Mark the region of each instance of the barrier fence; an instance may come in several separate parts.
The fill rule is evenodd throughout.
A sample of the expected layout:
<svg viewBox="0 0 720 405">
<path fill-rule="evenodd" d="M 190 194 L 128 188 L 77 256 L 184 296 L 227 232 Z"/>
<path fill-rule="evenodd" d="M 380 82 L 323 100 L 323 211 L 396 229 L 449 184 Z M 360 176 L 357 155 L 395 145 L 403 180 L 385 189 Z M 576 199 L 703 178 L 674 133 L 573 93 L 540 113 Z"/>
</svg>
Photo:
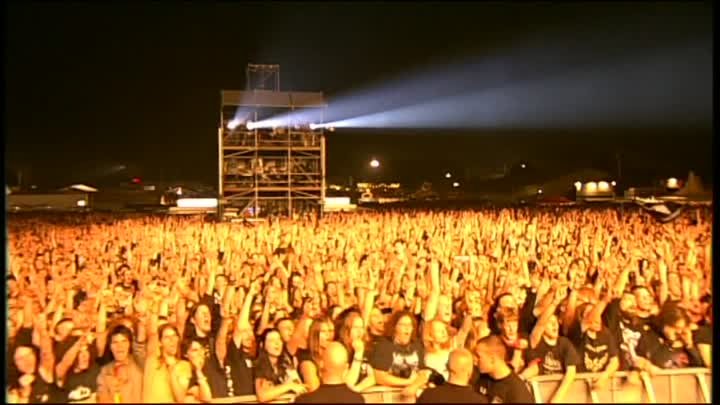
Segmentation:
<svg viewBox="0 0 720 405">
<path fill-rule="evenodd" d="M 592 373 L 577 373 L 573 383 L 568 390 L 562 402 L 567 403 L 712 403 L 712 373 L 710 369 L 702 368 L 691 368 L 689 369 L 663 370 L 652 376 L 644 373 L 616 372 L 603 390 L 593 390 L 592 383 L 600 374 Z M 362 393 L 366 403 L 414 403 L 416 398 L 403 395 L 401 389 L 376 386 L 368 389 Z M 549 401 L 562 379 L 562 375 L 537 376 L 527 381 L 537 404 Z M 223 404 L 259 403 L 256 396 L 248 395 L 213 400 L 212 403 Z M 284 395 L 268 403 L 292 403 L 295 397 L 291 395 Z M 94 401 L 84 401 L 79 403 L 94 403 Z"/>
</svg>

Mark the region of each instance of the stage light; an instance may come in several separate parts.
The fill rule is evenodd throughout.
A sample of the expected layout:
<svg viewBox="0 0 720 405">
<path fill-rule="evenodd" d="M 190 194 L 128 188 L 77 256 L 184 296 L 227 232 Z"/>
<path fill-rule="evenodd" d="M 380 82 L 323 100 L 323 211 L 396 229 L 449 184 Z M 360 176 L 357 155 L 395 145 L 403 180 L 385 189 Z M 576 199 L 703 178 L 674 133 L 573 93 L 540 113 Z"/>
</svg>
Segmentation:
<svg viewBox="0 0 720 405">
<path fill-rule="evenodd" d="M 380 166 L 380 162 L 378 160 L 374 159 L 373 158 L 370 162 L 370 166 L 374 168 L 376 168 Z"/>
<path fill-rule="evenodd" d="M 589 182 L 587 183 L 586 184 L 586 191 L 590 192 L 594 192 L 598 190 L 597 189 L 598 186 L 596 182 Z"/>
<path fill-rule="evenodd" d="M 239 126 L 240 122 L 239 120 L 235 119 L 232 120 L 227 123 L 227 127 L 228 129 L 233 130 Z"/>
<path fill-rule="evenodd" d="M 598 183 L 598 187 L 600 191 L 608 191 L 609 189 L 609 184 L 605 181 L 601 181 Z"/>
<path fill-rule="evenodd" d="M 582 187 L 582 183 L 580 181 L 576 181 L 574 184 L 574 185 L 576 189 L 576 191 L 580 191 Z"/>
<path fill-rule="evenodd" d="M 450 174 L 449 172 L 445 174 L 445 177 L 449 179 L 450 178 L 452 177 L 451 172 Z"/>
</svg>

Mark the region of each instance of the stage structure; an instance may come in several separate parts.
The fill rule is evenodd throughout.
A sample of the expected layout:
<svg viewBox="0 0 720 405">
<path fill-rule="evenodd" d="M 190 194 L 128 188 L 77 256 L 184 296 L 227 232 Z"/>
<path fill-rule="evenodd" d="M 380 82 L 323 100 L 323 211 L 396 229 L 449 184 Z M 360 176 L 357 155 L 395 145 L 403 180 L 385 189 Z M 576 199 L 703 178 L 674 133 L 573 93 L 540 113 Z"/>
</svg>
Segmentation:
<svg viewBox="0 0 720 405">
<path fill-rule="evenodd" d="M 322 92 L 292 92 L 280 91 L 280 65 L 264 65 L 248 64 L 246 72 L 247 83 L 245 91 L 221 90 L 221 109 L 218 142 L 219 198 L 218 213 L 222 219 L 225 208 L 233 207 L 239 210 L 240 215 L 256 217 L 268 214 L 293 216 L 293 213 L 316 209 L 321 212 L 325 194 L 325 134 L 322 128 L 311 128 L 311 124 L 322 124 L 324 110 L 327 106 Z M 273 117 L 288 117 L 275 126 L 256 128 L 248 127 L 248 123 L 258 123 Z"/>
</svg>

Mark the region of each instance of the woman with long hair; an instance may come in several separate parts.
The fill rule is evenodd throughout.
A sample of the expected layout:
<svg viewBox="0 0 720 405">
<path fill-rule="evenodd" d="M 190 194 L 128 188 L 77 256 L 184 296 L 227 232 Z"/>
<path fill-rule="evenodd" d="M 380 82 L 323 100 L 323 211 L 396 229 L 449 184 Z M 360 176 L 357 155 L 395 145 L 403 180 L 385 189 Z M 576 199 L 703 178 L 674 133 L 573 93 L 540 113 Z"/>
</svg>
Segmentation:
<svg viewBox="0 0 720 405">
<path fill-rule="evenodd" d="M 308 347 L 307 352 L 303 351 L 298 353 L 299 368 L 300 374 L 304 383 L 310 392 L 314 391 L 320 386 L 319 367 L 325 349 L 328 343 L 332 341 L 335 334 L 334 325 L 331 319 L 327 317 L 314 320 L 311 324 L 308 339 Z"/>
<path fill-rule="evenodd" d="M 290 393 L 297 395 L 306 392 L 305 386 L 301 383 L 294 364 L 288 362 L 288 357 L 283 355 L 284 351 L 284 344 L 278 329 L 270 328 L 265 330 L 258 340 L 259 344 L 258 356 L 255 368 L 255 389 L 257 398 L 259 402 L 269 402 L 274 400 L 283 395 Z"/>
<path fill-rule="evenodd" d="M 212 399 L 212 392 L 206 376 L 203 372 L 203 368 L 205 361 L 205 356 L 203 342 L 197 337 L 191 337 L 184 340 L 181 345 L 181 351 L 183 359 L 176 364 L 172 369 L 170 383 L 176 402 L 184 403 L 193 402 L 210 402 Z"/>
<path fill-rule="evenodd" d="M 348 352 L 351 365 L 346 380 L 349 387 L 357 392 L 361 392 L 367 388 L 375 385 L 375 377 L 373 369 L 369 362 L 368 350 L 369 338 L 362 316 L 359 311 L 351 311 L 342 320 L 337 336 L 339 341 L 344 345 Z"/>
</svg>

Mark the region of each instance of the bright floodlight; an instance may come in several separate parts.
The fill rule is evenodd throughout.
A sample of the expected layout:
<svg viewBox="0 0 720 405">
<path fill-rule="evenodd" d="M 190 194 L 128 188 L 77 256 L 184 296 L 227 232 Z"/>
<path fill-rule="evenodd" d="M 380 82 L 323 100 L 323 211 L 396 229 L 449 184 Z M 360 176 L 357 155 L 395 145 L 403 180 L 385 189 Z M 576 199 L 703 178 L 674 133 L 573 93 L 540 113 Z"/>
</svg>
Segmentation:
<svg viewBox="0 0 720 405">
<path fill-rule="evenodd" d="M 232 120 L 228 122 L 227 127 L 228 129 L 233 130 L 238 127 L 238 126 L 240 123 L 240 121 L 236 119 L 232 119 Z"/>
<path fill-rule="evenodd" d="M 451 173 L 449 172 L 448 171 L 445 175 L 445 177 L 449 179 L 450 178 L 452 177 Z"/>
<path fill-rule="evenodd" d="M 672 189 L 678 188 L 678 180 L 675 178 L 669 178 L 667 181 L 666 186 L 667 188 Z"/>
<path fill-rule="evenodd" d="M 370 166 L 374 168 L 376 168 L 380 166 L 380 162 L 376 159 L 372 159 L 370 162 Z"/>
<path fill-rule="evenodd" d="M 456 188 L 460 186 L 460 183 L 458 182 L 454 182 L 453 185 L 454 188 Z"/>
<path fill-rule="evenodd" d="M 247 129 L 249 130 L 253 130 L 254 128 L 254 123 L 252 121 L 248 121 L 246 125 Z"/>
<path fill-rule="evenodd" d="M 582 183 L 580 181 L 576 181 L 574 184 L 575 187 L 577 191 L 580 191 L 582 187 Z"/>
<path fill-rule="evenodd" d="M 320 126 L 313 123 L 312 122 L 309 126 L 311 130 L 314 130 L 318 128 Z"/>
</svg>

